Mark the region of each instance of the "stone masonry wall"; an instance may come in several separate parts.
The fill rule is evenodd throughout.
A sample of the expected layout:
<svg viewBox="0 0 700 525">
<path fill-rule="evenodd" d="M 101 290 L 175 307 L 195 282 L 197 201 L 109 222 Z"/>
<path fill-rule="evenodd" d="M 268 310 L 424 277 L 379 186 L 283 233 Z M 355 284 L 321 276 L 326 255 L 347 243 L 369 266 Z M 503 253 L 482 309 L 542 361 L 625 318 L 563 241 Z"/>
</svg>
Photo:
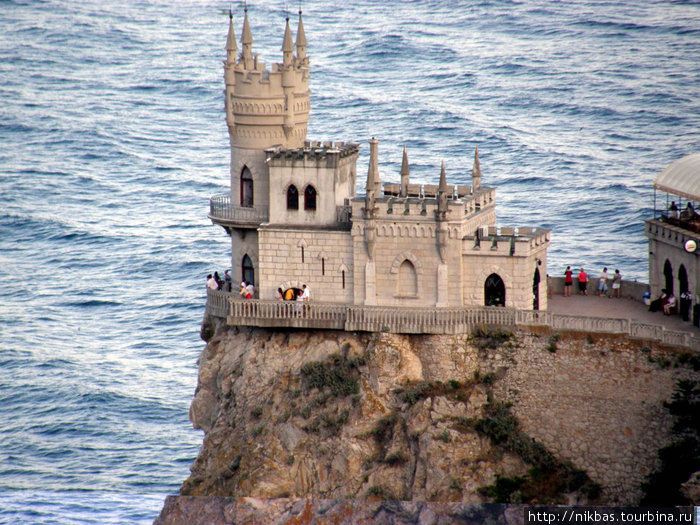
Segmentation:
<svg viewBox="0 0 700 525">
<path fill-rule="evenodd" d="M 265 300 L 273 300 L 278 287 L 285 289 L 291 286 L 300 288 L 303 283 L 310 288 L 312 301 L 324 302 L 351 303 L 353 287 L 352 260 L 352 241 L 348 232 L 335 231 L 279 229 L 268 228 L 259 230 L 260 242 L 259 263 L 260 281 L 259 298 Z M 302 246 L 304 250 L 304 259 L 302 263 Z M 345 276 L 345 280 L 343 288 L 343 271 Z"/>
</svg>

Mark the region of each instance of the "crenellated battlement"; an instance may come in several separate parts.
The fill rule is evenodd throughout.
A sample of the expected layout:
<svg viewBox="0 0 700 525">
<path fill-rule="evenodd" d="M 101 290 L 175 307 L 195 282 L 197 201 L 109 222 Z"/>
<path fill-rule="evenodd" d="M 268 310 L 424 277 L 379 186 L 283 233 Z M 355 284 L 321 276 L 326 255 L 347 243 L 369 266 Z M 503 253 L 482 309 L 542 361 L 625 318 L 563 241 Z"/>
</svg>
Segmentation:
<svg viewBox="0 0 700 525">
<path fill-rule="evenodd" d="M 463 254 L 473 254 L 480 253 L 484 255 L 528 256 L 547 247 L 550 241 L 550 230 L 539 228 L 523 228 L 505 227 L 485 226 L 477 229 L 476 233 L 464 237 Z"/>
</svg>

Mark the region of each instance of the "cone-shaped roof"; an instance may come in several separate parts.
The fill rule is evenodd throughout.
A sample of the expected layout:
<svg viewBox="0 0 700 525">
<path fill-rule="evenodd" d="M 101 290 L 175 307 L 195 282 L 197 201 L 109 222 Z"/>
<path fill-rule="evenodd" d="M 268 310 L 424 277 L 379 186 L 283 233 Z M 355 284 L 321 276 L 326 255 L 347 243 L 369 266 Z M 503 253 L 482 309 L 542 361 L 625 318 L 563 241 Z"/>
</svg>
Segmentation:
<svg viewBox="0 0 700 525">
<path fill-rule="evenodd" d="M 294 46 L 293 41 L 291 35 L 291 33 L 288 16 L 286 19 L 286 23 L 284 36 L 283 43 L 281 50 L 284 52 L 288 52 L 292 53 L 294 50 Z"/>
<path fill-rule="evenodd" d="M 482 176 L 480 168 L 480 165 L 478 151 L 478 147 L 477 145 L 475 149 L 474 162 L 472 172 L 472 177 L 480 177 Z"/>
<path fill-rule="evenodd" d="M 439 193 L 443 193 L 447 192 L 446 174 L 444 161 L 442 161 L 440 178 L 439 182 L 438 191 Z"/>
<path fill-rule="evenodd" d="M 307 42 L 306 38 L 302 18 L 302 10 L 299 11 L 298 30 L 297 28 L 296 45 L 298 47 L 307 47 Z"/>
<path fill-rule="evenodd" d="M 410 175 L 409 162 L 408 164 L 407 151 L 405 145 L 403 148 L 403 155 L 401 168 L 400 173 L 400 175 Z"/>
<path fill-rule="evenodd" d="M 229 9 L 229 20 L 230 18 L 229 25 L 228 34 L 226 44 L 226 51 L 236 51 L 237 49 L 236 40 L 233 25 L 233 18 L 232 13 Z"/>
<path fill-rule="evenodd" d="M 253 38 L 248 19 L 247 8 L 243 10 L 245 14 L 244 19 L 241 42 L 243 44 L 253 44 Z"/>
</svg>

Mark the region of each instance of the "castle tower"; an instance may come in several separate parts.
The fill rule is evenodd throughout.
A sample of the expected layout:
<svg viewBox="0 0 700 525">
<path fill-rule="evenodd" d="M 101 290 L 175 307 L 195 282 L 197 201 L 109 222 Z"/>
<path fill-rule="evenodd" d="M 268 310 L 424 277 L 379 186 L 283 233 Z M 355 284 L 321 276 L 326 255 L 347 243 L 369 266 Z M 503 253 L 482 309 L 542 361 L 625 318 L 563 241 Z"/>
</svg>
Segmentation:
<svg viewBox="0 0 700 525">
<path fill-rule="evenodd" d="M 223 224 L 231 235 L 233 277 L 242 279 L 245 272 L 242 267 L 258 268 L 258 226 L 269 219 L 270 191 L 269 169 L 265 150 L 272 147 L 291 148 L 303 147 L 306 137 L 310 108 L 309 73 L 309 60 L 306 54 L 306 40 L 300 18 L 301 37 L 297 37 L 297 51 L 303 58 L 294 57 L 294 42 L 287 18 L 282 42 L 282 63 L 273 63 L 269 70 L 253 51 L 253 37 L 247 7 L 244 11 L 240 54 L 236 57 L 237 49 L 231 13 L 226 44 L 227 55 L 224 65 L 226 121 L 230 140 L 230 208 L 231 228 Z"/>
</svg>

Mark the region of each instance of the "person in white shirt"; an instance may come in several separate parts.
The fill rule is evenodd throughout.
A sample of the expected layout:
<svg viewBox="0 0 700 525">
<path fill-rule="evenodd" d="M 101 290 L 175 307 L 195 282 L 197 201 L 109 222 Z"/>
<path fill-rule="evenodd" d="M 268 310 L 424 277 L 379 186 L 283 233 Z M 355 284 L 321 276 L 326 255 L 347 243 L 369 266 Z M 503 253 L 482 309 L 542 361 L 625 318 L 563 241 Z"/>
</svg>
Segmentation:
<svg viewBox="0 0 700 525">
<path fill-rule="evenodd" d="M 597 296 L 605 296 L 607 292 L 608 288 L 607 283 L 608 277 L 607 268 L 604 268 L 601 274 L 600 274 L 597 292 Z"/>
<path fill-rule="evenodd" d="M 207 288 L 214 290 L 218 290 L 218 288 L 219 288 L 217 283 L 211 274 L 210 274 L 208 275 L 207 276 L 207 285 L 206 283 Z"/>
<path fill-rule="evenodd" d="M 302 286 L 302 301 L 307 302 L 311 301 L 310 300 L 310 291 L 308 287 L 304 284 Z"/>
</svg>

